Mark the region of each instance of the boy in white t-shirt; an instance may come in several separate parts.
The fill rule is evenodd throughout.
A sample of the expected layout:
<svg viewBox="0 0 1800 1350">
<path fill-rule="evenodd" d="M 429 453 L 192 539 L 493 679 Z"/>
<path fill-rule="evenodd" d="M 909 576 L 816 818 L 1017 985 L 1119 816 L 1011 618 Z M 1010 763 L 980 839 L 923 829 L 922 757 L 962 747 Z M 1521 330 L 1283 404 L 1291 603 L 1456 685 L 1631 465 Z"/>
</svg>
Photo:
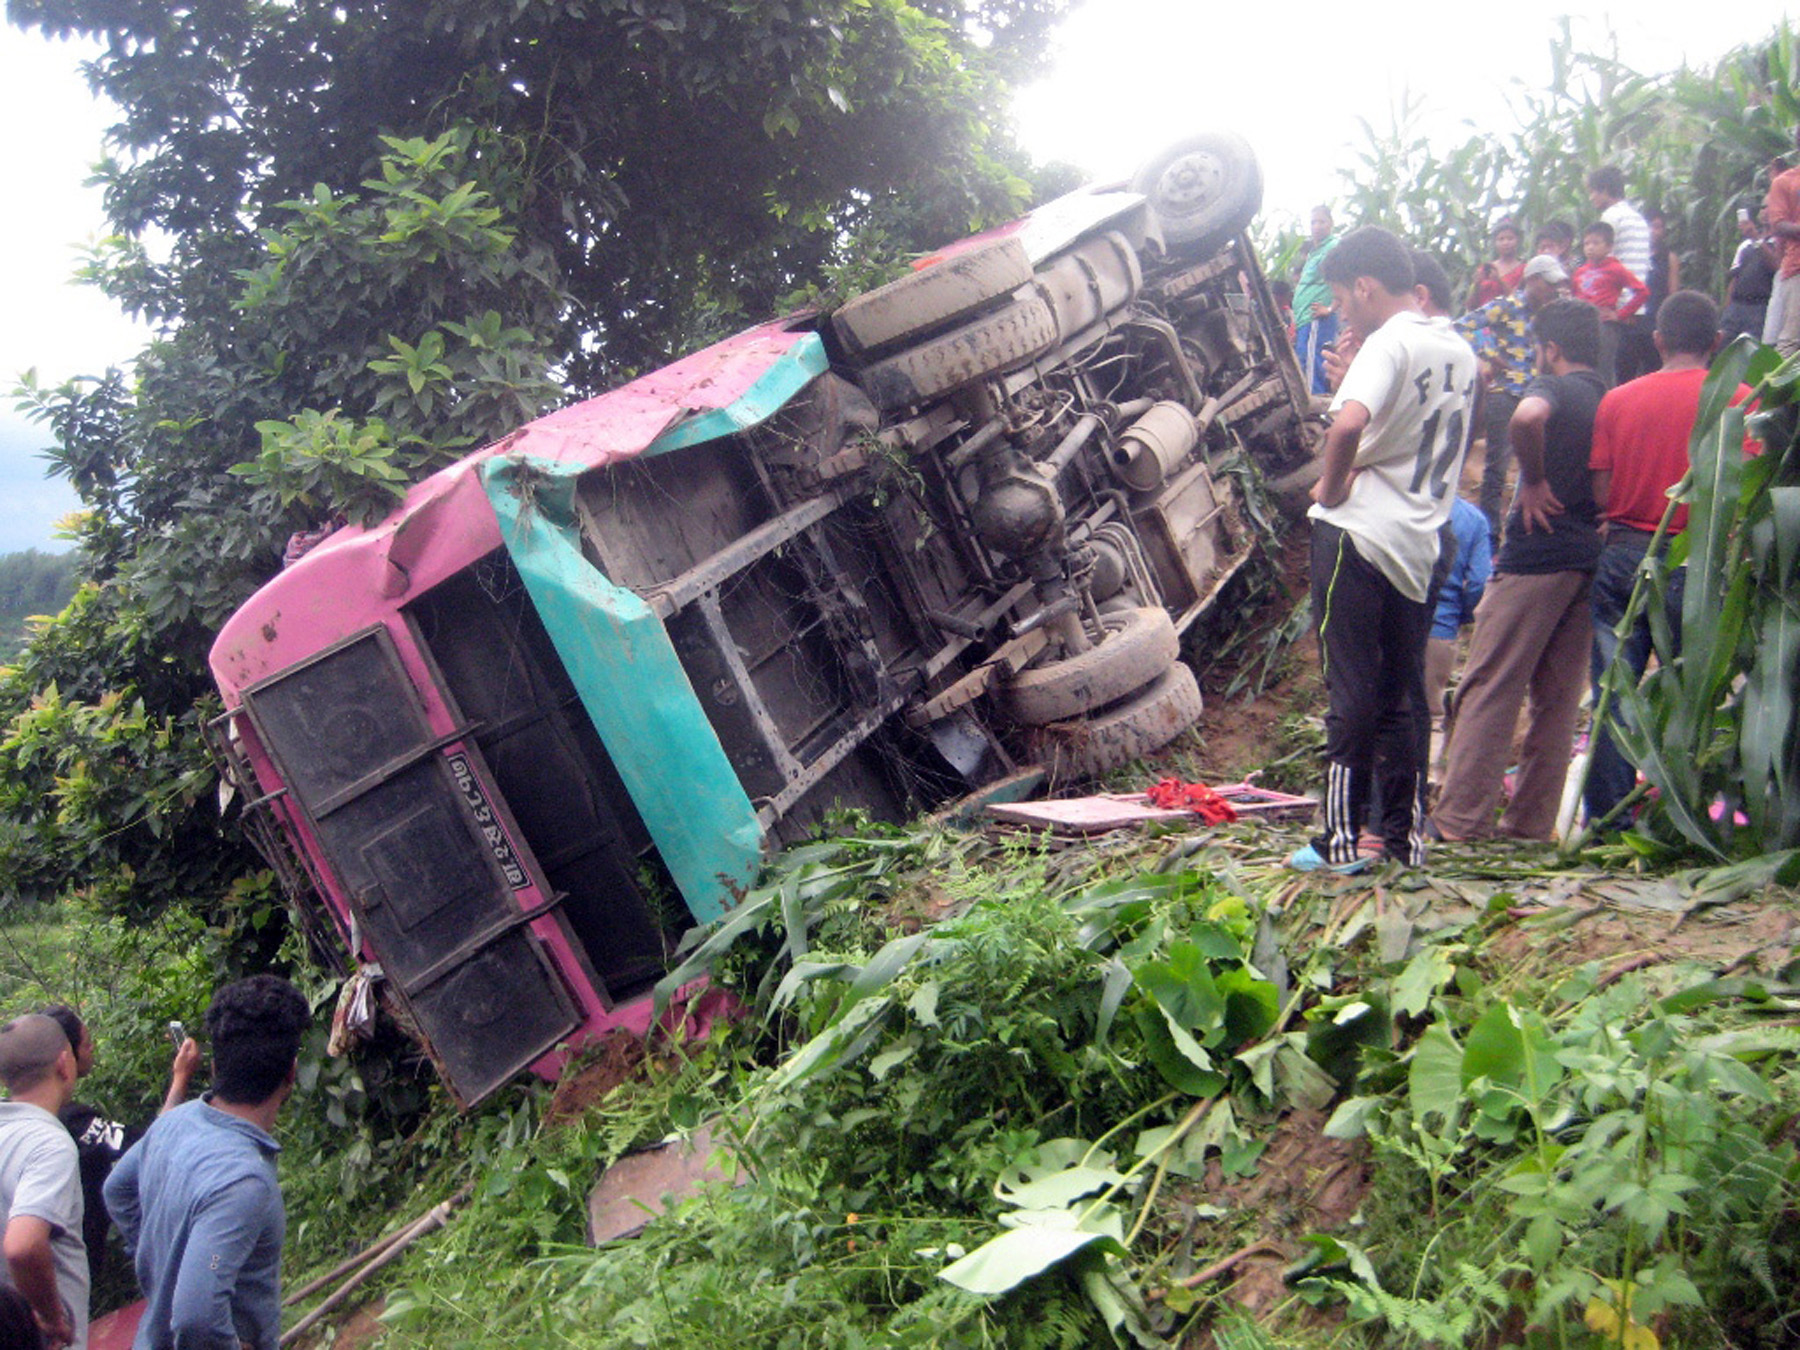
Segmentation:
<svg viewBox="0 0 1800 1350">
<path fill-rule="evenodd" d="M 1438 530 L 1448 518 L 1462 463 L 1477 380 L 1476 355 L 1446 323 L 1425 318 L 1413 294 L 1414 268 L 1409 249 L 1394 234 L 1366 226 L 1345 236 L 1322 269 L 1342 317 L 1363 341 L 1332 402 L 1333 421 L 1324 442 L 1322 476 L 1313 493 L 1311 566 L 1312 600 L 1328 696 L 1324 832 L 1290 856 L 1289 865 L 1299 870 L 1360 871 L 1374 860 L 1358 855 L 1357 839 L 1366 814 L 1377 737 L 1384 722 L 1409 718 L 1414 770 L 1402 778 L 1412 805 L 1403 835 L 1392 825 L 1383 837 L 1386 857 L 1414 866 L 1424 863 L 1423 798 L 1430 729 L 1422 675 L 1431 615 L 1430 581 L 1438 552 Z"/>
</svg>

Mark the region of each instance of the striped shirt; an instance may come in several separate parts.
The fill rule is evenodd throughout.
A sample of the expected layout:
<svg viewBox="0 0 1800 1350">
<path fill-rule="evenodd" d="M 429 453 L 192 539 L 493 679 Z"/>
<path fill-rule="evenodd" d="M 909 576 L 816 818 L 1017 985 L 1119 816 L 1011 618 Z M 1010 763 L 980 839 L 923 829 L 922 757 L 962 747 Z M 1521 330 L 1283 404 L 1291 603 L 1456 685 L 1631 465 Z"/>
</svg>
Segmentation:
<svg viewBox="0 0 1800 1350">
<path fill-rule="evenodd" d="M 1614 241 L 1611 253 L 1636 277 L 1646 277 L 1650 267 L 1650 238 L 1648 225 L 1643 216 L 1627 202 L 1620 200 L 1602 211 L 1601 219 L 1614 229 Z"/>
</svg>

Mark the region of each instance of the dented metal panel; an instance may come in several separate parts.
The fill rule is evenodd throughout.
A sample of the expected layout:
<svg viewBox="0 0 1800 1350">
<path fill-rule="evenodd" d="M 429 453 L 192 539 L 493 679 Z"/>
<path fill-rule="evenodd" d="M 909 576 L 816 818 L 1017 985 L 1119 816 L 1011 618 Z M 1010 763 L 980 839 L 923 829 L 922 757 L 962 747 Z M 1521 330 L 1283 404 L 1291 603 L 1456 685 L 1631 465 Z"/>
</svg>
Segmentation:
<svg viewBox="0 0 1800 1350">
<path fill-rule="evenodd" d="M 477 1101 L 548 1050 L 579 1024 L 574 1008 L 513 894 L 527 881 L 503 826 L 472 786 L 465 762 L 460 774 L 419 708 L 385 631 L 377 628 L 326 650 L 313 660 L 244 692 L 250 718 L 315 831 L 327 861 L 349 890 L 358 925 L 381 954 L 386 970 L 426 1035 L 453 1091 L 466 1103 Z"/>
</svg>

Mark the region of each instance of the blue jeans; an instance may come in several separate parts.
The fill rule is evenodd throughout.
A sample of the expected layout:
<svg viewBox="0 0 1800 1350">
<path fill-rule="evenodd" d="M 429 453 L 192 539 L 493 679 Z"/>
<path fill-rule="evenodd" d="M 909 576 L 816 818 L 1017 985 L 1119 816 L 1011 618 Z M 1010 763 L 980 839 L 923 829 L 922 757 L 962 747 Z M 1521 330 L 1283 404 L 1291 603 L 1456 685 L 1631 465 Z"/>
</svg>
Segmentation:
<svg viewBox="0 0 1800 1350">
<path fill-rule="evenodd" d="M 1324 348 L 1334 342 L 1338 333 L 1338 317 L 1334 312 L 1299 324 L 1296 329 L 1295 348 L 1303 373 L 1308 377 L 1310 393 L 1325 394 L 1329 391 L 1324 368 Z"/>
<path fill-rule="evenodd" d="M 1594 626 L 1592 669 L 1596 707 L 1600 696 L 1600 678 L 1619 652 L 1636 680 L 1642 678 L 1652 647 L 1649 616 L 1643 612 L 1621 643 L 1615 631 L 1625 613 L 1650 540 L 1650 534 L 1614 526 L 1600 556 L 1592 590 Z M 1589 822 L 1598 822 L 1612 811 L 1635 786 L 1637 771 L 1609 735 L 1607 727 L 1596 724 L 1590 736 L 1591 759 L 1584 799 Z M 1685 569 L 1678 569 L 1669 576 L 1665 610 L 1678 656 Z M 1628 822 L 1613 822 L 1612 829 Z"/>
</svg>

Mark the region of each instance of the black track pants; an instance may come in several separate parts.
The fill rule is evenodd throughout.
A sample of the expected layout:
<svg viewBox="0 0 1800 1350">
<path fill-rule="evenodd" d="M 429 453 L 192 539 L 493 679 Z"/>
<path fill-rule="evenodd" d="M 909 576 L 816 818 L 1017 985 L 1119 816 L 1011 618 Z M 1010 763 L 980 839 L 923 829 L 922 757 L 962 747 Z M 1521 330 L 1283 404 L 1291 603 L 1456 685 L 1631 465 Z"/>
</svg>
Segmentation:
<svg viewBox="0 0 1800 1350">
<path fill-rule="evenodd" d="M 1423 819 L 1430 725 L 1424 687 L 1424 655 L 1431 617 L 1431 604 L 1410 600 L 1357 551 L 1348 533 L 1316 518 L 1311 523 L 1311 591 L 1327 694 L 1323 833 L 1313 839 L 1314 848 L 1332 864 L 1350 862 L 1357 857 L 1357 838 L 1365 819 L 1378 747 L 1382 748 L 1381 800 L 1387 805 L 1381 825 L 1387 856 L 1415 865 L 1424 863 Z"/>
</svg>

